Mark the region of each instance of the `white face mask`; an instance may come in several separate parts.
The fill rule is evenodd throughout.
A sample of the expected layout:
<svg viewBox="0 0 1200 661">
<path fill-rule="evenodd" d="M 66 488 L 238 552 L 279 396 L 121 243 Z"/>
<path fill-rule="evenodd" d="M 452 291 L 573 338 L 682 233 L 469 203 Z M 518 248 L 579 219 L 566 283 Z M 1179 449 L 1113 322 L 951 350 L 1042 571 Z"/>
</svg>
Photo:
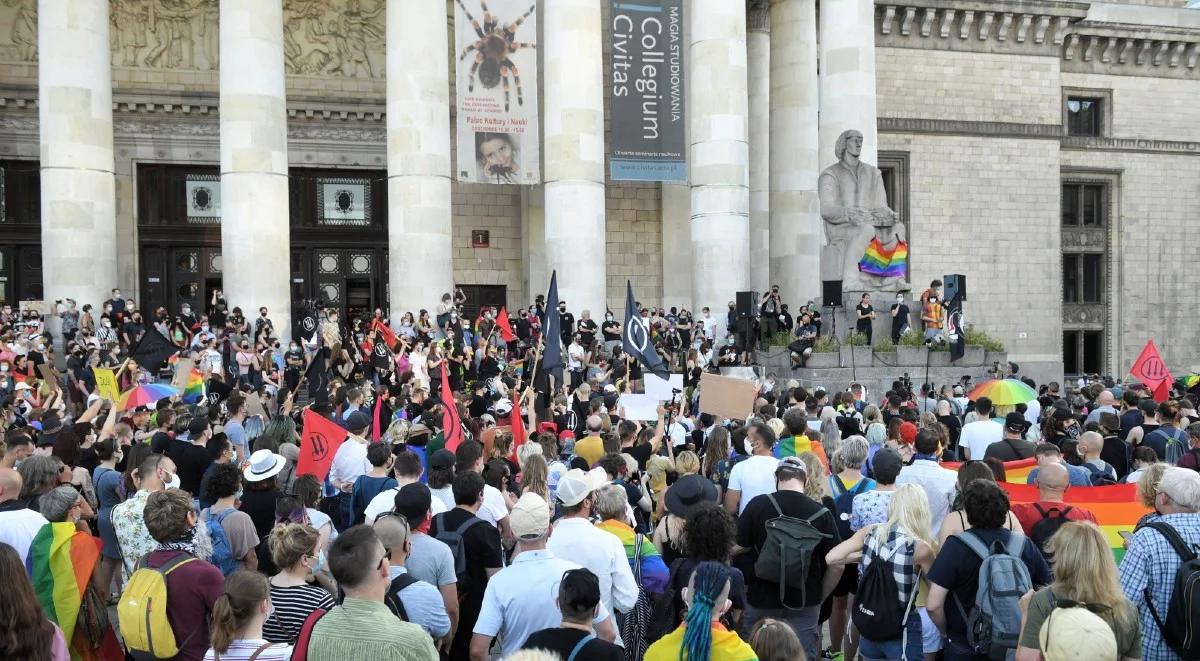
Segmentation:
<svg viewBox="0 0 1200 661">
<path fill-rule="evenodd" d="M 164 483 L 164 488 L 169 489 L 175 489 L 180 488 L 181 481 L 177 473 L 171 476 L 170 481 Z"/>
</svg>

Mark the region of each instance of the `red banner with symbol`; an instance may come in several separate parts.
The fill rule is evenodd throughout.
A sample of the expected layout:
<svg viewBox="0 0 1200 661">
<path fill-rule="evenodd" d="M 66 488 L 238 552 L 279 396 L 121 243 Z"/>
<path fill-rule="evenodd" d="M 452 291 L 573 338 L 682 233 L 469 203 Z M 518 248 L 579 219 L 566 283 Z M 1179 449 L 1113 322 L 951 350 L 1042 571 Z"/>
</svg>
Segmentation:
<svg viewBox="0 0 1200 661">
<path fill-rule="evenodd" d="M 1168 399 L 1173 378 L 1152 339 L 1147 343 L 1130 369 L 1131 374 L 1145 384 L 1151 391 L 1156 402 L 1162 402 Z"/>
<path fill-rule="evenodd" d="M 347 431 L 335 423 L 306 408 L 303 414 L 303 429 L 299 457 L 296 468 L 296 475 L 311 474 L 323 481 L 327 477 L 334 457 L 339 447 L 347 439 Z"/>
</svg>

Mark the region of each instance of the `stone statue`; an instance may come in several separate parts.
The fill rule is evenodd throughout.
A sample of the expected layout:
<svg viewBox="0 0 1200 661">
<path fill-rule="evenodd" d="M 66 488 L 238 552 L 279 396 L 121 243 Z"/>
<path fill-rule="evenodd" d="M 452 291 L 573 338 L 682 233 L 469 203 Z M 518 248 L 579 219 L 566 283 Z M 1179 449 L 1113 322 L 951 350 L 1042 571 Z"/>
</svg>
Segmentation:
<svg viewBox="0 0 1200 661">
<path fill-rule="evenodd" d="M 821 215 L 825 223 L 826 242 L 821 252 L 821 272 L 823 280 L 842 280 L 842 291 L 907 291 L 906 248 L 897 250 L 905 239 L 905 231 L 897 213 L 888 207 L 881 172 L 874 166 L 860 161 L 863 139 L 862 132 L 850 129 L 841 134 L 835 144 L 835 152 L 838 162 L 823 171 L 819 178 L 818 191 Z M 870 248 L 875 263 L 868 265 L 864 262 Z M 882 254 L 883 264 L 878 263 Z"/>
</svg>

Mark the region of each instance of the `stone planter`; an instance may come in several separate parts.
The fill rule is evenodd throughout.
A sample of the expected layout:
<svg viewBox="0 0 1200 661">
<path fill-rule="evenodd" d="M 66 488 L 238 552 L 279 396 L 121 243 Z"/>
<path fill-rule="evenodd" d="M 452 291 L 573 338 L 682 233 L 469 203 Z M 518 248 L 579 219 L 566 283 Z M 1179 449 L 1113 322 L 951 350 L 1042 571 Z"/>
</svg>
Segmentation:
<svg viewBox="0 0 1200 661">
<path fill-rule="evenodd" d="M 951 363 L 949 351 L 938 351 L 929 351 L 929 367 L 949 367 Z"/>
<path fill-rule="evenodd" d="M 873 364 L 871 347 L 867 346 L 858 346 L 842 345 L 840 348 L 840 355 L 841 365 L 845 367 L 868 367 Z"/>
<path fill-rule="evenodd" d="M 824 352 L 822 353 L 814 353 L 809 356 L 806 367 L 810 368 L 836 368 L 840 367 L 840 356 L 838 352 Z"/>
<path fill-rule="evenodd" d="M 1003 351 L 985 351 L 985 357 L 984 355 L 983 365 L 990 368 L 995 363 L 999 362 L 1002 368 L 1007 361 L 1007 353 Z"/>
<path fill-rule="evenodd" d="M 901 345 L 897 347 L 896 353 L 898 366 L 924 366 L 926 363 L 926 358 L 927 348 L 923 347 L 913 347 Z"/>
<path fill-rule="evenodd" d="M 974 345 L 966 345 L 963 357 L 954 364 L 960 366 L 978 366 L 983 365 L 986 353 L 982 346 Z"/>
</svg>

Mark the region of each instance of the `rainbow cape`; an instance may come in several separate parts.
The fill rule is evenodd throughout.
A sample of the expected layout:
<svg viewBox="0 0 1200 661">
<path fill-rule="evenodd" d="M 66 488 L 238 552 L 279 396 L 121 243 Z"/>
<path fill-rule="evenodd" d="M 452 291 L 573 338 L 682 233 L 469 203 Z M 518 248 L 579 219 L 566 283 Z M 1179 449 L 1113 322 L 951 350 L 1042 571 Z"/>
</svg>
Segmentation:
<svg viewBox="0 0 1200 661">
<path fill-rule="evenodd" d="M 70 645 L 72 660 L 123 659 L 123 654 L 111 628 L 104 632 L 104 639 L 99 648 L 93 649 L 77 625 L 84 594 L 100 556 L 100 540 L 77 530 L 74 524 L 65 522 L 45 524 L 32 540 L 26 564 L 37 597 L 48 618 L 59 626 Z"/>
<path fill-rule="evenodd" d="M 877 236 L 871 242 L 859 263 L 859 272 L 878 277 L 902 277 L 906 275 L 908 250 L 906 242 L 898 240 L 892 248 L 886 248 Z"/>
<path fill-rule="evenodd" d="M 1087 487 L 1069 487 L 1064 497 L 1065 502 L 1088 510 L 1095 516 L 1108 541 L 1117 562 L 1121 560 L 1125 552 L 1120 532 L 1125 531 L 1132 532 L 1140 518 L 1153 510 L 1143 506 L 1137 498 L 1137 484 L 1118 484 L 1109 486 Z M 1038 486 L 1025 484 L 1029 474 L 1036 465 L 1035 459 L 1005 462 L 1006 482 L 1001 484 L 1013 503 L 1026 503 L 1039 501 Z M 956 471 L 960 464 L 944 463 L 943 467 Z"/>
<path fill-rule="evenodd" d="M 648 536 L 643 536 L 641 554 L 641 584 L 647 593 L 658 594 L 665 592 L 669 575 L 669 571 L 658 551 Z M 613 520 L 607 520 L 596 524 L 596 528 L 609 532 L 618 538 L 623 544 L 628 561 L 632 564 L 635 557 L 636 532 L 629 525 Z"/>
<path fill-rule="evenodd" d="M 182 398 L 184 402 L 191 404 L 197 403 L 204 399 L 205 395 L 205 384 L 202 372 L 194 368 L 190 374 L 184 389 Z"/>
</svg>

